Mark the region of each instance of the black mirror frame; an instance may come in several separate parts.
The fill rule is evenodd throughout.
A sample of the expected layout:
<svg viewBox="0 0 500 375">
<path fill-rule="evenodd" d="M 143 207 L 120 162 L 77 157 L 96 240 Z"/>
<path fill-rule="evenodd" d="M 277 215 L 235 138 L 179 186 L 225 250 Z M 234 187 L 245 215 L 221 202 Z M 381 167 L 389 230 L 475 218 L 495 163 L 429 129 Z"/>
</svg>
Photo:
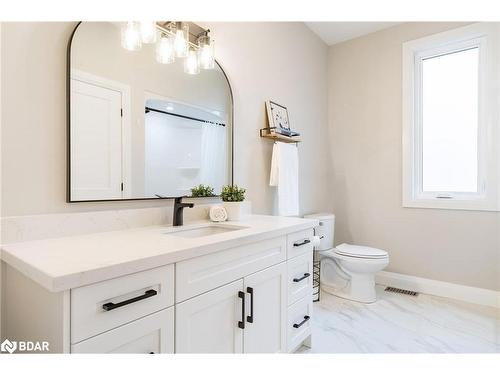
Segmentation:
<svg viewBox="0 0 500 375">
<path fill-rule="evenodd" d="M 78 21 L 71 34 L 67 45 L 66 68 L 66 132 L 66 140 L 67 144 L 66 151 L 66 203 L 80 203 L 84 202 L 88 203 L 97 202 L 112 202 L 135 201 L 148 200 L 169 199 L 173 199 L 177 197 L 161 197 L 139 198 L 108 199 L 96 200 L 71 200 L 71 131 L 71 49 L 74 36 L 78 28 L 84 21 Z M 230 120 L 231 124 L 231 145 L 230 149 L 231 153 L 231 171 L 230 184 L 234 185 L 234 98 L 231 83 L 227 74 L 219 62 L 215 60 L 216 63 L 222 72 L 227 82 L 229 89 L 231 104 Z M 202 199 L 206 197 L 188 197 L 191 199 Z"/>
</svg>

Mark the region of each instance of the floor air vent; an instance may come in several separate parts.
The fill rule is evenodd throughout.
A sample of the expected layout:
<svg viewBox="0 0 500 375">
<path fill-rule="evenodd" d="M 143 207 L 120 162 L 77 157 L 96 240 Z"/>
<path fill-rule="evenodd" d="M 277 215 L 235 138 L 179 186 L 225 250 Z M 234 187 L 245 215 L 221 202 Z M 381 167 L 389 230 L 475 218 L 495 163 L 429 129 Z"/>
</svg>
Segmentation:
<svg viewBox="0 0 500 375">
<path fill-rule="evenodd" d="M 402 289 L 397 288 L 388 286 L 388 287 L 385 288 L 385 291 L 390 292 L 402 294 L 412 296 L 418 296 L 419 294 L 418 292 Z"/>
</svg>

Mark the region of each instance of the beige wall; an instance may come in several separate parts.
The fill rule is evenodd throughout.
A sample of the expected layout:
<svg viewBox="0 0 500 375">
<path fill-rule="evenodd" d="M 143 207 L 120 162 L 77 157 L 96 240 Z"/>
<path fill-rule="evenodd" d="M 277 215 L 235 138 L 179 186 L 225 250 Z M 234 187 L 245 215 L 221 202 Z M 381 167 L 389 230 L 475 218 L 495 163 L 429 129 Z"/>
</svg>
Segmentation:
<svg viewBox="0 0 500 375">
<path fill-rule="evenodd" d="M 329 50 L 329 118 L 331 149 L 334 175 L 333 184 L 334 210 L 337 216 L 336 229 L 336 243 L 349 242 L 383 248 L 390 252 L 391 262 L 387 270 L 422 277 L 478 287 L 500 290 L 500 238 L 500 213 L 489 212 L 402 208 L 402 188 L 401 59 L 403 42 L 460 26 L 452 23 L 407 23 L 333 46 Z"/>
<path fill-rule="evenodd" d="M 271 98 L 289 107 L 292 125 L 303 133 L 304 142 L 299 146 L 300 164 L 300 206 L 303 213 L 331 209 L 328 160 L 327 119 L 327 46 L 302 23 L 218 23 L 209 25 L 217 42 L 217 56 L 226 71 L 233 86 L 235 106 L 235 182 L 246 187 L 256 213 L 271 213 L 274 193 L 268 182 L 272 142 L 259 138 L 258 129 L 265 125 L 265 112 L 264 101 Z M 66 184 L 66 46 L 75 23 L 5 23 L 3 30 L 3 46 L 2 69 L 4 73 L 2 89 L 9 94 L 3 96 L 2 179 L 3 216 L 82 211 L 152 206 L 161 205 L 156 201 L 71 204 L 65 202 Z"/>
</svg>

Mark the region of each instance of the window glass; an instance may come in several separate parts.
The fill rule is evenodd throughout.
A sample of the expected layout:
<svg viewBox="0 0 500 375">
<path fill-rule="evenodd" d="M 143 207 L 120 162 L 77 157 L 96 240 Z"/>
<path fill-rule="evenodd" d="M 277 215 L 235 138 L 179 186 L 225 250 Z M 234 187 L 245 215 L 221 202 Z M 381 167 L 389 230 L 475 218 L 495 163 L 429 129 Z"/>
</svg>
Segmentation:
<svg viewBox="0 0 500 375">
<path fill-rule="evenodd" d="M 478 47 L 442 55 L 426 58 L 422 62 L 422 192 L 478 192 L 478 121 L 479 49 Z"/>
</svg>

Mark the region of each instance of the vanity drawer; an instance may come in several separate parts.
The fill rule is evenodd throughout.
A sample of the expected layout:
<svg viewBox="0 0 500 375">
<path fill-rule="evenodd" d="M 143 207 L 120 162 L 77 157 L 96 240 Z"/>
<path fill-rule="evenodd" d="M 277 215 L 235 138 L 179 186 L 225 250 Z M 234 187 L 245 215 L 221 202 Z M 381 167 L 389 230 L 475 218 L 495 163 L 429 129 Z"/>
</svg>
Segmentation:
<svg viewBox="0 0 500 375">
<path fill-rule="evenodd" d="M 293 233 L 287 236 L 287 258 L 289 259 L 303 254 L 312 252 L 313 250 L 312 240 L 314 235 L 314 230 L 312 229 L 302 231 Z"/>
<path fill-rule="evenodd" d="M 145 271 L 125 276 L 71 290 L 71 344 L 76 343 L 134 320 L 158 311 L 174 304 L 174 265 L 168 265 Z"/>
<path fill-rule="evenodd" d="M 71 353 L 122 353 L 141 354 L 174 353 L 174 307 L 169 308 L 137 320 L 71 346 Z"/>
<path fill-rule="evenodd" d="M 298 301 L 288 308 L 287 323 L 287 347 L 289 352 L 295 350 L 311 333 L 312 307 L 312 298 L 309 296 Z"/>
<path fill-rule="evenodd" d="M 180 302 L 218 287 L 225 284 L 283 261 L 286 259 L 286 238 L 283 236 L 235 248 L 230 249 L 180 262 L 176 264 L 176 302 Z"/>
<path fill-rule="evenodd" d="M 287 261 L 288 295 L 288 304 L 290 305 L 302 298 L 312 298 L 313 272 L 313 253 L 311 252 L 291 259 Z"/>
</svg>

